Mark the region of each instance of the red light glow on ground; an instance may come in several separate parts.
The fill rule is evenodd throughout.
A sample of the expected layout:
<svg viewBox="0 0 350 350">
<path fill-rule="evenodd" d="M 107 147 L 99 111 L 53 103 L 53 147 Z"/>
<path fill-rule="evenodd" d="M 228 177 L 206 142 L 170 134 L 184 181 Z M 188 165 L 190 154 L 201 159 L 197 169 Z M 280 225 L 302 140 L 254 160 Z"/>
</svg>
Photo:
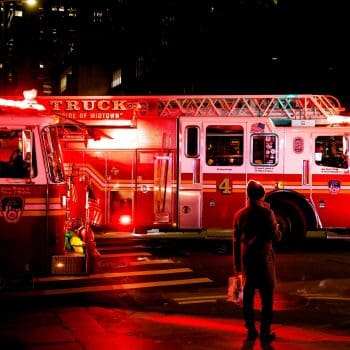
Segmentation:
<svg viewBox="0 0 350 350">
<path fill-rule="evenodd" d="M 330 349 L 334 346 L 337 350 L 342 344 L 346 343 L 350 344 L 350 336 L 336 335 L 317 330 L 286 325 L 274 324 L 272 328 L 277 335 L 276 340 L 270 345 L 262 344 L 258 341 L 252 344 L 245 344 L 246 332 L 243 321 L 244 320 L 203 317 L 199 317 L 186 315 L 168 315 L 150 314 L 143 317 L 147 320 L 164 325 L 175 327 L 189 328 L 194 332 L 203 332 L 204 329 L 208 334 L 213 332 L 227 333 L 232 333 L 232 338 L 234 337 L 236 342 L 240 339 L 243 345 L 242 349 L 262 349 L 266 350 L 281 349 L 285 350 L 296 349 Z M 260 325 L 257 322 L 257 327 Z"/>
</svg>

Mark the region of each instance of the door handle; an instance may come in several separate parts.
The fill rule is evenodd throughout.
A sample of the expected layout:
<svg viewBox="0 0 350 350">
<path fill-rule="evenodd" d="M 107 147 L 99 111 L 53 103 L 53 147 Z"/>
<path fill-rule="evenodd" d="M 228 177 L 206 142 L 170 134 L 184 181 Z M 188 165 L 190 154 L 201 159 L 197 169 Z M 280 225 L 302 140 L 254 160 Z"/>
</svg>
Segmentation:
<svg viewBox="0 0 350 350">
<path fill-rule="evenodd" d="M 310 167 L 309 160 L 303 160 L 303 164 L 302 181 L 302 185 L 309 185 L 310 183 Z"/>
</svg>

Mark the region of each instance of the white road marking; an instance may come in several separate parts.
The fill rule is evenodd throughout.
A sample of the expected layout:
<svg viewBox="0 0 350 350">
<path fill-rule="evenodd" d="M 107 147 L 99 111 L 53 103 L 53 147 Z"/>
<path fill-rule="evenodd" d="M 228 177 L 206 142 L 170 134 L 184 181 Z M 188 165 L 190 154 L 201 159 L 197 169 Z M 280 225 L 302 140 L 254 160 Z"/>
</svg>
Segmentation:
<svg viewBox="0 0 350 350">
<path fill-rule="evenodd" d="M 101 253 L 100 258 L 104 259 L 103 258 L 123 257 L 132 256 L 152 256 L 152 254 L 148 252 L 131 252 L 127 253 L 120 253 L 102 254 Z"/>
<path fill-rule="evenodd" d="M 212 283 L 213 281 L 208 278 L 192 278 L 194 279 L 189 279 L 169 280 L 161 281 L 145 282 L 135 283 L 119 284 L 96 286 L 81 287 L 75 288 L 50 289 L 42 290 L 33 290 L 4 293 L 0 294 L 3 296 L 22 297 L 42 296 L 59 295 L 63 295 L 83 293 L 109 292 L 114 291 L 136 289 L 155 287 L 159 287 L 181 285 L 186 285 L 204 283 Z"/>
<path fill-rule="evenodd" d="M 144 245 L 129 245 L 127 246 L 119 246 L 115 247 L 113 246 L 99 247 L 98 250 L 99 252 L 110 251 L 128 250 L 138 248 L 146 249 L 148 248 Z"/>
<path fill-rule="evenodd" d="M 300 294 L 301 296 L 306 298 L 309 299 L 323 299 L 334 300 L 349 301 L 350 299 L 350 297 L 344 297 L 334 294 L 328 294 L 330 295 L 324 294 Z"/>
<path fill-rule="evenodd" d="M 227 300 L 227 295 L 204 295 L 202 296 L 195 296 L 185 297 L 173 298 L 174 301 L 181 305 L 190 304 L 206 303 L 211 302 L 211 303 L 215 302 L 219 299 Z"/>
<path fill-rule="evenodd" d="M 175 261 L 171 259 L 156 259 L 154 260 L 136 261 L 128 262 L 128 265 L 133 266 L 143 265 L 156 264 L 166 264 L 170 263 L 171 264 L 175 263 Z"/>
<path fill-rule="evenodd" d="M 83 280 L 113 278 L 123 277 L 134 276 L 150 275 L 169 274 L 189 272 L 194 272 L 189 268 L 179 268 L 175 269 L 166 269 L 154 270 L 136 271 L 116 272 L 96 274 L 89 275 L 83 276 L 85 275 L 69 276 L 65 275 L 57 276 L 42 277 L 34 278 L 34 282 L 37 283 L 57 281 Z"/>
</svg>

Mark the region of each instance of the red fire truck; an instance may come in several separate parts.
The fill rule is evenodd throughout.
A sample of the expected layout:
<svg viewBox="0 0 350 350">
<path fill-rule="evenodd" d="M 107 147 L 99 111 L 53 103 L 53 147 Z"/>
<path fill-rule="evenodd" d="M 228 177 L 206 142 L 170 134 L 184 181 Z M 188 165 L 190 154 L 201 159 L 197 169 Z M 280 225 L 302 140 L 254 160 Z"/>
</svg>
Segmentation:
<svg viewBox="0 0 350 350">
<path fill-rule="evenodd" d="M 345 235 L 350 226 L 347 204 L 350 200 L 349 151 L 349 119 L 341 114 L 345 111 L 336 97 L 321 95 L 235 95 L 231 96 L 54 96 L 38 98 L 52 114 L 63 116 L 69 120 L 59 133 L 63 150 L 65 166 L 70 179 L 69 209 L 71 217 L 89 217 L 95 229 L 102 231 L 129 232 L 151 236 L 176 237 L 231 237 L 232 214 L 246 203 L 245 187 L 250 178 L 260 181 L 267 190 L 267 200 L 275 211 L 283 231 L 285 241 L 294 242 L 319 232 L 326 237 Z"/>
<path fill-rule="evenodd" d="M 24 93 L 25 99 L 0 98 L 0 222 L 0 288 L 6 280 L 14 279 L 31 278 L 35 275 L 43 275 L 53 273 L 67 273 L 66 255 L 65 238 L 67 214 L 66 205 L 67 193 L 67 184 L 64 173 L 64 166 L 57 128 L 58 118 L 46 113 L 44 106 L 35 101 L 35 91 L 31 90 Z M 79 263 L 86 264 L 85 256 L 79 256 Z"/>
</svg>

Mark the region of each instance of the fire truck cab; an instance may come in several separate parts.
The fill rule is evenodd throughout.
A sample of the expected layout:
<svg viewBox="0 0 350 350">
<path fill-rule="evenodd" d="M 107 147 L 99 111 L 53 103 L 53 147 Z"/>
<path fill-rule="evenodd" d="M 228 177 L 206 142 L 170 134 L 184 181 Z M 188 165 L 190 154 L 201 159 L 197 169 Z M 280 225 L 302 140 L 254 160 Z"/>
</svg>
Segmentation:
<svg viewBox="0 0 350 350">
<path fill-rule="evenodd" d="M 64 165 L 57 130 L 55 118 L 44 112 L 44 107 L 35 101 L 35 91 L 27 91 L 24 100 L 0 99 L 0 249 L 0 280 L 19 278 L 51 273 L 52 257 L 56 255 L 63 255 L 65 250 L 66 192 L 67 188 L 64 173 Z"/>
</svg>

